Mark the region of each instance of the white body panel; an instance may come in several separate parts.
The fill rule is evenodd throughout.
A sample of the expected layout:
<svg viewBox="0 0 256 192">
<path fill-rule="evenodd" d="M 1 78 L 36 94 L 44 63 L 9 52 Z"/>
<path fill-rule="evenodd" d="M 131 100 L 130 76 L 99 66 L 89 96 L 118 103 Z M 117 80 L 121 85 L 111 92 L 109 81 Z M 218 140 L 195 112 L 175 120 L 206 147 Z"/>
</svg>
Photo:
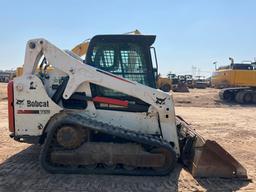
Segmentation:
<svg viewBox="0 0 256 192">
<path fill-rule="evenodd" d="M 62 107 L 54 103 L 50 98 L 53 93 L 50 89 L 51 82 L 54 78 L 58 79 L 61 74 L 66 74 L 70 77 L 62 98 L 68 99 L 75 91 L 84 91 L 87 96 L 91 96 L 89 83 L 93 83 L 105 87 L 127 94 L 142 100 L 150 105 L 148 113 L 142 112 L 126 112 L 103 110 L 96 110 L 92 101 L 88 101 L 88 105 L 85 110 L 81 110 L 81 114 L 88 116 L 107 123 L 128 129 L 142 132 L 150 134 L 162 133 L 163 138 L 167 141 L 174 143 L 174 150 L 179 157 L 179 146 L 177 133 L 175 116 L 173 100 L 171 95 L 126 79 L 121 78 L 93 67 L 85 64 L 56 47 L 44 39 L 36 39 L 28 42 L 27 44 L 23 76 L 14 80 L 14 99 L 25 100 L 24 103 L 31 101 L 48 102 L 48 106 L 34 107 L 23 106 L 15 104 L 15 125 L 16 130 L 15 135 L 40 135 L 49 119 L 55 114 L 62 110 Z M 51 66 L 58 70 L 58 72 L 50 74 L 50 78 L 44 82 L 44 86 L 40 79 L 34 75 L 37 63 L 43 54 Z M 20 114 L 17 110 L 31 110 L 29 109 L 38 110 L 40 114 Z M 35 89 L 28 88 L 33 80 Z M 47 114 L 41 114 L 42 110 L 49 111 Z"/>
<path fill-rule="evenodd" d="M 145 113 L 123 112 L 117 111 L 101 110 L 97 110 L 97 113 L 96 118 L 100 120 L 108 123 L 122 128 L 131 130 L 138 131 L 149 134 L 160 134 L 160 130 L 159 130 L 156 116 L 152 116 L 148 115 Z"/>
<path fill-rule="evenodd" d="M 14 79 L 14 102 L 15 124 L 15 135 L 24 135 L 37 136 L 42 134 L 43 129 L 50 118 L 61 110 L 61 108 L 53 102 L 48 96 L 40 79 L 33 75 L 25 75 Z M 28 104 L 35 101 L 43 102 L 42 107 L 29 105 Z M 30 82 L 33 82 L 33 87 L 36 89 L 30 89 Z"/>
</svg>

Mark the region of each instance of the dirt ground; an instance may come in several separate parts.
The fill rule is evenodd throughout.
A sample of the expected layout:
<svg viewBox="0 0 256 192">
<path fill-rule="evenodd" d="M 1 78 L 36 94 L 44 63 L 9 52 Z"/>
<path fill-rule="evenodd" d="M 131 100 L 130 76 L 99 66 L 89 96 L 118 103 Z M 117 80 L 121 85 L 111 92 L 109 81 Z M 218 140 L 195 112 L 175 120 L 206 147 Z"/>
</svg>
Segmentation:
<svg viewBox="0 0 256 192">
<path fill-rule="evenodd" d="M 212 89 L 199 90 L 195 89 L 188 93 L 174 93 L 176 109 L 176 113 L 185 119 L 202 135 L 207 138 L 217 141 L 244 165 L 248 172 L 248 176 L 252 181 L 247 180 L 227 179 L 215 178 L 217 179 L 209 179 L 203 178 L 199 179 L 195 179 L 185 170 L 179 164 L 170 175 L 163 177 L 146 177 L 124 176 L 92 175 L 63 175 L 59 174 L 55 175 L 47 173 L 38 166 L 38 158 L 40 147 L 16 142 L 9 138 L 8 134 L 7 103 L 5 89 L 6 91 L 6 84 L 0 84 L 0 129 L 1 133 L 0 138 L 0 192 L 5 191 L 68 191 L 128 191 L 211 191 L 256 191 L 256 171 L 255 167 L 256 163 L 256 123 L 255 119 L 256 115 L 255 106 L 228 105 L 221 102 L 218 98 L 218 90 Z"/>
</svg>

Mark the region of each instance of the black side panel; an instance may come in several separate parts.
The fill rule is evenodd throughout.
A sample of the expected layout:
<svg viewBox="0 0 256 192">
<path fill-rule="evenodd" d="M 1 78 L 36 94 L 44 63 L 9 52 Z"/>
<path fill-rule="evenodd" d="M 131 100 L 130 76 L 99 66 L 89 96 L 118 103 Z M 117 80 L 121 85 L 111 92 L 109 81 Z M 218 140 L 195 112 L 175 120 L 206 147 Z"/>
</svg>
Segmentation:
<svg viewBox="0 0 256 192">
<path fill-rule="evenodd" d="M 80 92 L 76 92 L 72 94 L 70 98 L 68 99 L 67 100 L 62 97 L 64 91 L 67 85 L 69 79 L 68 75 L 67 77 L 64 77 L 61 84 L 56 88 L 56 92 L 53 94 L 52 99 L 57 105 L 61 100 L 64 108 L 69 109 L 85 109 L 87 106 L 87 101 L 88 99 L 85 93 Z"/>
<path fill-rule="evenodd" d="M 57 88 L 56 92 L 54 94 L 51 99 L 57 104 L 58 104 L 62 97 L 64 91 L 67 85 L 69 79 L 68 75 L 67 77 L 64 77 L 62 82 Z"/>
<path fill-rule="evenodd" d="M 87 98 L 85 93 L 81 92 L 75 92 L 70 98 L 66 100 L 62 98 L 62 103 L 64 108 L 69 109 L 85 109 L 87 106 Z"/>
</svg>

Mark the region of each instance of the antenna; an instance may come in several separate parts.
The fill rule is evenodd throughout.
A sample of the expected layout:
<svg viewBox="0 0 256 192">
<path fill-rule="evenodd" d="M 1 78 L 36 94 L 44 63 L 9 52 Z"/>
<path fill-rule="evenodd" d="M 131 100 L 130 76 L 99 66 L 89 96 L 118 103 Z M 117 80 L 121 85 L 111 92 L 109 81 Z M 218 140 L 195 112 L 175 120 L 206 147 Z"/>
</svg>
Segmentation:
<svg viewBox="0 0 256 192">
<path fill-rule="evenodd" d="M 230 62 L 231 60 L 231 65 L 234 64 L 234 59 L 231 57 L 229 57 Z"/>
<path fill-rule="evenodd" d="M 215 70 L 217 70 L 217 61 L 214 61 L 213 63 L 215 66 Z"/>
</svg>

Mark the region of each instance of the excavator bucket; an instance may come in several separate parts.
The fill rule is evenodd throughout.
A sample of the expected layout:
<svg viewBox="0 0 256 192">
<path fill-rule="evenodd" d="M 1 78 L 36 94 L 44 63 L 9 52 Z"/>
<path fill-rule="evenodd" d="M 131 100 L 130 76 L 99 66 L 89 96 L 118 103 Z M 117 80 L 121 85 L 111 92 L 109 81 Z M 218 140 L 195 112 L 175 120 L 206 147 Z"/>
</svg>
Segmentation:
<svg viewBox="0 0 256 192">
<path fill-rule="evenodd" d="M 211 177 L 234 178 L 247 178 L 247 172 L 245 168 L 230 154 L 222 147 L 216 142 L 211 140 L 206 140 L 201 136 L 179 117 L 177 118 L 180 124 L 180 129 L 181 133 L 186 135 L 186 141 L 183 147 L 181 156 L 181 160 L 185 166 L 189 169 L 193 177 Z"/>
</svg>

